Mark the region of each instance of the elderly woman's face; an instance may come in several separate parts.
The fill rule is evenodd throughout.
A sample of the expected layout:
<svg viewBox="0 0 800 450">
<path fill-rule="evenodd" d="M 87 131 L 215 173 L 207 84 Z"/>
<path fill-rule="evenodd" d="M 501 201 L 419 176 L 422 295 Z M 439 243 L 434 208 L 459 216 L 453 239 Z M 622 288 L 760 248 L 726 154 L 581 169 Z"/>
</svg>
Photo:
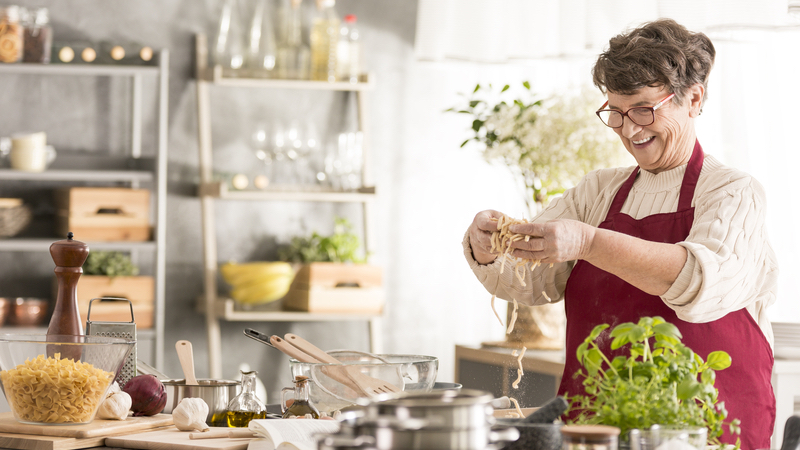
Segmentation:
<svg viewBox="0 0 800 450">
<path fill-rule="evenodd" d="M 698 101 L 695 101 L 695 91 L 690 93 L 688 101 L 684 100 L 683 105 L 678 105 L 674 98 L 655 110 L 655 120 L 651 125 L 641 126 L 634 123 L 626 116 L 622 126 L 614 129 L 627 149 L 634 157 L 641 168 L 656 173 L 674 168 L 688 162 L 695 143 L 695 131 L 692 119 L 699 113 L 699 101 L 702 97 L 702 86 L 698 85 L 695 90 L 699 90 Z M 608 92 L 608 104 L 607 108 L 625 112 L 634 107 L 641 106 L 652 107 L 669 96 L 671 92 L 662 87 L 646 87 L 631 95 L 624 95 Z"/>
</svg>

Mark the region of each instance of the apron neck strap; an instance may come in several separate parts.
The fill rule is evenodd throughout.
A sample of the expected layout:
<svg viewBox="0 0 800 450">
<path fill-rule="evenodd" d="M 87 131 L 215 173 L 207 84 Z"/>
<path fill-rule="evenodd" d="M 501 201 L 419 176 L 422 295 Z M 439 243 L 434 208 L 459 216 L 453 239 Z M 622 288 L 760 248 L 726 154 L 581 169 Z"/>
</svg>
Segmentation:
<svg viewBox="0 0 800 450">
<path fill-rule="evenodd" d="M 690 208 L 694 193 L 703 164 L 704 158 L 704 154 L 698 140 L 696 140 L 695 145 L 684 175 L 681 188 L 678 207 L 678 212 Z M 619 213 L 640 171 L 640 167 L 637 166 L 620 188 L 615 196 L 608 213 L 609 215 Z"/>
</svg>

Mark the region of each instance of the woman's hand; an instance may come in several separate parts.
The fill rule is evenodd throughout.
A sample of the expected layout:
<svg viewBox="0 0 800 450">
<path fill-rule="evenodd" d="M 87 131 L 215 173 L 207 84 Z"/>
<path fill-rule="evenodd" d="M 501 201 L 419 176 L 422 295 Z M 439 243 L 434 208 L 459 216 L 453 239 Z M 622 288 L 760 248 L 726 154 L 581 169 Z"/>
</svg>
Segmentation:
<svg viewBox="0 0 800 450">
<path fill-rule="evenodd" d="M 491 241 L 492 233 L 497 231 L 497 220 L 504 215 L 498 211 L 490 210 L 478 212 L 468 230 L 470 243 L 474 259 L 480 264 L 484 265 L 494 262 L 498 255 L 491 253 Z"/>
<path fill-rule="evenodd" d="M 538 260 L 542 263 L 557 263 L 585 258 L 591 248 L 592 240 L 594 236 L 595 228 L 580 221 L 565 219 L 557 219 L 542 223 L 530 223 L 513 225 L 508 229 L 513 233 L 530 235 L 529 241 L 522 240 L 512 243 L 511 247 L 515 249 L 512 253 L 515 257 L 534 260 Z"/>
</svg>

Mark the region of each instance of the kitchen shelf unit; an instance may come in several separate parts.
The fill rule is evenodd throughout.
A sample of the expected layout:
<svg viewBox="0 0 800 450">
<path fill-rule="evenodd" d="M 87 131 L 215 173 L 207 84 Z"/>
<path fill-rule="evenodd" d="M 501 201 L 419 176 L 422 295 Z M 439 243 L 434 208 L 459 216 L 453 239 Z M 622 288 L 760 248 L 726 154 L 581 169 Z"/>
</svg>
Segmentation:
<svg viewBox="0 0 800 450">
<path fill-rule="evenodd" d="M 151 342 L 151 348 L 141 348 L 136 350 L 143 358 L 152 355 L 151 363 L 158 367 L 163 367 L 164 314 L 165 306 L 166 205 L 167 197 L 167 161 L 169 49 L 162 49 L 156 53 L 156 65 L 47 64 L 29 63 L 0 64 L 0 75 L 111 77 L 129 78 L 131 82 L 131 138 L 129 155 L 115 156 L 61 153 L 47 170 L 38 173 L 24 172 L 6 168 L 0 169 L 0 182 L 7 181 L 58 183 L 76 183 L 98 185 L 125 185 L 137 189 L 143 184 L 151 184 L 154 204 L 153 231 L 151 240 L 142 242 L 115 241 L 103 242 L 85 240 L 90 249 L 131 251 L 135 263 L 140 251 L 153 254 L 153 275 L 155 282 L 154 303 L 154 324 L 152 329 L 137 329 L 137 339 Z M 142 100 L 144 76 L 156 78 L 157 114 L 156 130 L 157 142 L 154 156 L 142 156 L 143 112 Z M 47 252 L 54 241 L 66 238 L 62 236 L 0 239 L 0 252 Z M 7 326 L 0 329 L 1 333 L 19 333 L 44 332 L 46 328 L 15 327 Z"/>
<path fill-rule="evenodd" d="M 272 303 L 265 308 L 246 310 L 238 307 L 232 299 L 219 297 L 217 281 L 218 269 L 214 200 L 329 202 L 358 203 L 362 205 L 364 243 L 368 254 L 372 247 L 370 243 L 370 207 L 375 198 L 375 190 L 370 169 L 371 163 L 367 135 L 367 120 L 365 92 L 374 88 L 374 76 L 363 75 L 358 83 L 297 80 L 286 80 L 234 77 L 224 77 L 220 66 L 208 67 L 208 43 L 205 35 L 199 33 L 196 37 L 196 64 L 200 182 L 198 192 L 201 202 L 204 272 L 204 293 L 198 301 L 198 311 L 205 313 L 208 344 L 210 378 L 222 378 L 221 321 L 304 322 L 368 321 L 370 348 L 372 352 L 380 352 L 381 314 L 339 314 L 287 311 L 277 310 Z M 290 89 L 355 92 L 356 100 L 358 129 L 363 133 L 361 179 L 362 188 L 350 191 L 315 188 L 306 186 L 269 188 L 265 190 L 230 190 L 226 183 L 214 179 L 211 128 L 211 108 L 209 91 L 212 86 L 230 88 Z"/>
</svg>

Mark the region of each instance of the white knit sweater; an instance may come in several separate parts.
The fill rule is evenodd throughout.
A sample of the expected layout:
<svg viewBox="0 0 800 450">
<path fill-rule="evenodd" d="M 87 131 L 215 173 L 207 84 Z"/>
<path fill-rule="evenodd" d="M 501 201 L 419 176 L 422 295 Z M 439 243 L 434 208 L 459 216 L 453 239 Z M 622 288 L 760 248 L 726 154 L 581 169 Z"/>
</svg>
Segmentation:
<svg viewBox="0 0 800 450">
<path fill-rule="evenodd" d="M 688 258 L 676 281 L 661 298 L 684 321 L 698 323 L 714 321 L 730 312 L 746 308 L 772 345 L 774 336 L 765 309 L 776 301 L 778 267 L 776 257 L 768 240 L 765 223 L 766 209 L 765 193 L 760 183 L 744 172 L 724 166 L 710 154 L 705 156 L 692 204 L 695 208 L 694 222 L 687 240 L 677 243 L 688 250 Z M 506 262 L 505 270 L 500 275 L 501 257 L 489 265 L 480 265 L 473 258 L 467 233 L 463 242 L 464 253 L 475 275 L 488 291 L 503 299 L 533 305 L 562 300 L 567 280 L 576 261 L 538 266 L 534 271 L 525 270 L 526 287 L 522 287 L 513 273 L 514 262 Z M 625 168 L 604 169 L 588 173 L 578 185 L 550 204 L 534 221 L 543 222 L 557 218 L 575 219 L 597 227 L 605 218 L 616 193 L 633 170 L 633 166 Z M 657 174 L 642 170 L 620 212 L 638 219 L 659 213 L 671 213 L 677 210 L 682 180 L 687 166 L 682 166 Z"/>
</svg>

